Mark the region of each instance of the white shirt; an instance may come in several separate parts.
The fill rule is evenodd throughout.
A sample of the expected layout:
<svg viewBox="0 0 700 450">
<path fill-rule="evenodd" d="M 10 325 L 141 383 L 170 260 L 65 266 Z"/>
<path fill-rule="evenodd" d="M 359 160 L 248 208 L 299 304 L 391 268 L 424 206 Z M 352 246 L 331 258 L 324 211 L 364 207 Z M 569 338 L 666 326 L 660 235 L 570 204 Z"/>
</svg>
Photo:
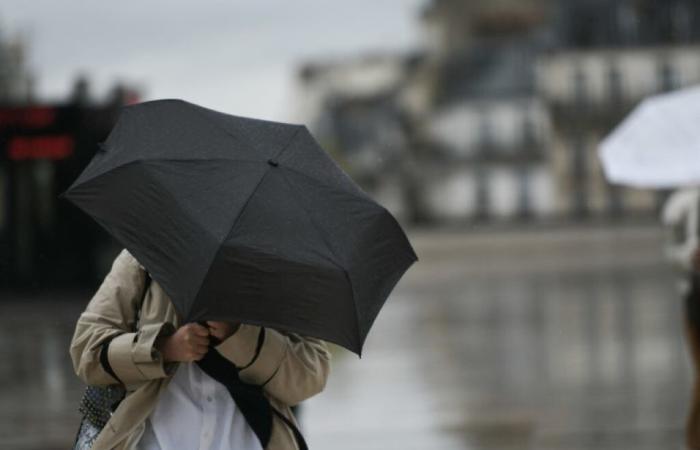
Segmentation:
<svg viewBox="0 0 700 450">
<path fill-rule="evenodd" d="M 144 433 L 137 447 L 138 450 L 262 450 L 261 443 L 224 386 L 200 369 L 196 363 L 191 363 L 180 363 L 172 379 L 158 399 L 156 406 L 146 421 Z"/>
</svg>

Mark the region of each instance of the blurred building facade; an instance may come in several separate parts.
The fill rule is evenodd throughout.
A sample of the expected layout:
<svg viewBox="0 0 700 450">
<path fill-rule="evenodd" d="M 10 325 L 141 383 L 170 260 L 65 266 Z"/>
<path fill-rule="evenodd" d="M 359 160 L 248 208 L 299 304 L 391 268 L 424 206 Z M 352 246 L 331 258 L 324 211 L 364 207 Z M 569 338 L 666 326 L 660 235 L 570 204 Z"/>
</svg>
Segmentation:
<svg viewBox="0 0 700 450">
<path fill-rule="evenodd" d="M 495 221 L 529 219 L 552 214 L 552 184 L 545 151 L 550 132 L 545 104 L 536 96 L 534 62 L 542 46 L 538 33 L 545 22 L 545 10 L 541 1 L 460 2 L 443 0 L 430 2 L 421 14 L 426 40 L 425 79 L 430 85 L 430 95 L 420 114 L 413 113 L 413 127 L 421 136 L 421 141 L 426 149 L 417 165 L 429 168 L 422 183 L 425 188 L 425 204 L 433 221 L 462 220 Z"/>
<path fill-rule="evenodd" d="M 414 55 L 395 55 L 371 54 L 348 60 L 306 64 L 300 75 L 301 86 L 298 104 L 300 108 L 299 115 L 313 120 L 308 120 L 317 139 L 363 188 L 382 198 L 384 205 L 400 213 L 405 209 L 403 162 L 408 145 L 399 100 L 407 75 L 413 72 L 418 61 Z"/>
<path fill-rule="evenodd" d="M 700 3 L 691 0 L 651 1 L 595 1 L 567 0 L 559 3 L 554 16 L 551 47 L 539 57 L 537 70 L 538 94 L 548 105 L 554 131 L 550 145 L 550 163 L 556 186 L 556 209 L 560 214 L 578 218 L 590 216 L 634 216 L 655 214 L 666 193 L 617 187 L 606 182 L 596 152 L 599 141 L 644 98 L 650 95 L 700 83 Z"/>
<path fill-rule="evenodd" d="M 424 38 L 420 49 L 404 54 L 362 55 L 350 60 L 309 62 L 299 70 L 299 92 L 305 106 L 301 114 L 314 132 L 333 148 L 334 155 L 380 202 L 412 223 L 542 220 L 549 219 L 578 220 L 588 217 L 652 216 L 665 193 L 616 188 L 605 182 L 595 151 L 599 140 L 646 95 L 700 82 L 699 19 L 697 2 L 687 0 L 659 1 L 507 0 L 468 2 L 453 0 L 431 0 L 419 14 Z"/>
</svg>

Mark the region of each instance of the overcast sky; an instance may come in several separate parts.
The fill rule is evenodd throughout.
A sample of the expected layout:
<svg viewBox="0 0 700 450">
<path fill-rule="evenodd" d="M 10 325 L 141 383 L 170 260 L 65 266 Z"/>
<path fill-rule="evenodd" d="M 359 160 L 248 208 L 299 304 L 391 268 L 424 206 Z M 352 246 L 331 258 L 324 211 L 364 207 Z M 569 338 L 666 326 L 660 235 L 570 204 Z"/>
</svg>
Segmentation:
<svg viewBox="0 0 700 450">
<path fill-rule="evenodd" d="M 62 0 L 4 0 L 0 6 L 0 23 L 4 32 L 25 31 L 30 38 L 29 63 L 37 76 L 37 95 L 45 100 L 65 98 L 77 74 L 84 73 L 90 77 L 93 94 L 100 97 L 118 79 L 141 87 L 145 99 L 177 97 L 234 114 L 278 120 L 293 120 L 294 108 L 289 105 L 295 68 L 299 62 L 383 50 L 406 50 L 418 44 L 420 31 L 417 14 L 424 0 L 363 0 L 341 1 L 303 0 L 217 0 L 126 0 L 114 1 Z"/>
</svg>

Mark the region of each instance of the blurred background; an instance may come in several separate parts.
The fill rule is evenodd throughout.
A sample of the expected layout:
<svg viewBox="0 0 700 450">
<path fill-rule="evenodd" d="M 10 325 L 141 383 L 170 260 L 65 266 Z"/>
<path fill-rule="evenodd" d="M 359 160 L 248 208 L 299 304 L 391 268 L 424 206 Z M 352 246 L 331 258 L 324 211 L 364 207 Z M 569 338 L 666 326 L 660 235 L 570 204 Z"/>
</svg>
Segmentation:
<svg viewBox="0 0 700 450">
<path fill-rule="evenodd" d="M 694 0 L 357 0 L 353 2 L 214 1 L 87 2 L 5 0 L 0 7 L 0 356 L 0 449 L 57 449 L 71 446 L 80 418 L 77 408 L 84 387 L 73 371 L 67 350 L 77 318 L 104 277 L 120 247 L 94 221 L 59 196 L 80 173 L 111 129 L 122 105 L 160 98 L 180 98 L 231 114 L 306 124 L 325 149 L 368 193 L 393 212 L 408 234 L 420 259 L 402 278 L 370 332 L 362 359 L 336 348 L 332 375 L 325 392 L 303 404 L 299 416 L 312 449 L 680 449 L 693 376 L 683 335 L 682 306 L 675 273 L 664 258 L 659 212 L 670 191 L 628 189 L 606 183 L 597 156 L 598 142 L 647 96 L 700 83 L 700 4 Z"/>
</svg>

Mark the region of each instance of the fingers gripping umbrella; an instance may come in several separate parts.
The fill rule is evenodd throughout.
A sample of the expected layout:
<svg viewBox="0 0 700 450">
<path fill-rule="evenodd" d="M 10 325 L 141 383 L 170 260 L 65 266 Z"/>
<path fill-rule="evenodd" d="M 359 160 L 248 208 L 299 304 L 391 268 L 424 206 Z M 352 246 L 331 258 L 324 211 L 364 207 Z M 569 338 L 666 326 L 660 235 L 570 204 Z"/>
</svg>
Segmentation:
<svg viewBox="0 0 700 450">
<path fill-rule="evenodd" d="M 138 259 L 165 290 L 184 321 L 211 320 L 231 320 L 267 326 L 328 340 L 360 354 L 365 338 L 382 305 L 402 275 L 417 258 L 401 227 L 392 215 L 357 186 L 318 145 L 305 126 L 232 116 L 179 100 L 159 100 L 124 107 L 115 126 L 97 154 L 64 196 L 91 216 Z"/>
</svg>

